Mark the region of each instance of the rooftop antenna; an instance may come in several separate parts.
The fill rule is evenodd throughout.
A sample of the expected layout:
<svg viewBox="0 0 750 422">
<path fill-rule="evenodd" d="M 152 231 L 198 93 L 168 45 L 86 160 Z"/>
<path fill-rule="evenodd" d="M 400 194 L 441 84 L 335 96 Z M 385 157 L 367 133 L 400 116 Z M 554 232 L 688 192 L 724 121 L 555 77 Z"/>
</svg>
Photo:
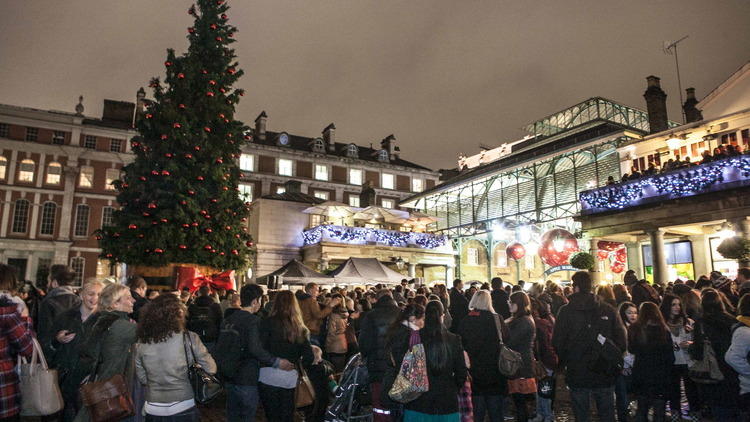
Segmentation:
<svg viewBox="0 0 750 422">
<path fill-rule="evenodd" d="M 678 58 L 677 49 L 678 44 L 688 38 L 688 35 L 686 35 L 674 42 L 666 41 L 664 43 L 663 50 L 665 54 L 670 55 L 674 55 L 677 75 L 679 96 L 680 96 L 680 108 L 682 112 L 682 123 L 686 122 L 685 121 L 685 114 L 684 110 L 682 106 L 684 102 L 682 92 Z"/>
</svg>

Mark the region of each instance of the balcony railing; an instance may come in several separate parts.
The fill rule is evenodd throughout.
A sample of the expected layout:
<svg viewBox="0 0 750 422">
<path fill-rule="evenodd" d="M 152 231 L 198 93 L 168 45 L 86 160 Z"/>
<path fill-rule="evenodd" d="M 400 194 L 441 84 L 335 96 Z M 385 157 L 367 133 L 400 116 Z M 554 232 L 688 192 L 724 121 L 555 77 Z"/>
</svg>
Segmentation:
<svg viewBox="0 0 750 422">
<path fill-rule="evenodd" d="M 655 175 L 642 177 L 638 179 L 581 192 L 579 197 L 581 204 L 581 215 L 587 215 L 632 207 L 672 199 L 692 196 L 700 194 L 750 186 L 750 155 L 742 155 L 682 169 L 678 169 Z"/>
<path fill-rule="evenodd" d="M 336 243 L 357 244 L 381 244 L 396 247 L 415 247 L 427 249 L 434 249 L 447 244 L 447 237 L 440 235 L 436 235 L 428 233 L 408 232 L 360 227 L 352 227 L 333 225 L 321 225 L 306 230 L 302 233 L 305 246 L 319 243 L 323 241 L 328 241 Z"/>
</svg>

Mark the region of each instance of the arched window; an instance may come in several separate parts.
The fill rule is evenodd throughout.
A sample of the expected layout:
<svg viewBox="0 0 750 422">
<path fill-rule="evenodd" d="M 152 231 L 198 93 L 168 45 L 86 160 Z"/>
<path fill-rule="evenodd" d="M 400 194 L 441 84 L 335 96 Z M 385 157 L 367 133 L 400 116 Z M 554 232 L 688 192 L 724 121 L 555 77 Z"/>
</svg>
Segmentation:
<svg viewBox="0 0 750 422">
<path fill-rule="evenodd" d="M 21 161 L 19 169 L 19 176 L 18 180 L 22 182 L 33 182 L 34 180 L 35 162 L 30 159 L 25 159 Z"/>
<path fill-rule="evenodd" d="M 354 144 L 349 144 L 347 147 L 347 156 L 351 158 L 357 158 L 358 156 L 358 147 Z"/>
<path fill-rule="evenodd" d="M 22 199 L 15 200 L 13 216 L 12 233 L 26 233 L 28 220 L 29 205 L 29 201 Z"/>
<path fill-rule="evenodd" d="M 314 141 L 313 147 L 313 151 L 318 152 L 325 152 L 325 146 L 323 140 L 320 138 L 316 138 Z"/>
<path fill-rule="evenodd" d="M 0 180 L 5 180 L 6 176 L 7 164 L 7 160 L 4 156 L 0 156 Z"/>
<path fill-rule="evenodd" d="M 45 235 L 53 235 L 56 215 L 56 210 L 57 206 L 55 202 L 48 201 L 50 202 L 45 202 L 42 208 L 42 215 L 40 227 L 40 234 Z"/>
<path fill-rule="evenodd" d="M 45 181 L 46 184 L 58 185 L 61 181 L 62 169 L 62 165 L 57 162 L 50 162 L 47 166 L 47 173 Z"/>
<path fill-rule="evenodd" d="M 384 149 L 380 149 L 378 153 L 378 161 L 384 162 L 388 162 L 389 160 L 389 155 L 387 150 Z"/>
</svg>

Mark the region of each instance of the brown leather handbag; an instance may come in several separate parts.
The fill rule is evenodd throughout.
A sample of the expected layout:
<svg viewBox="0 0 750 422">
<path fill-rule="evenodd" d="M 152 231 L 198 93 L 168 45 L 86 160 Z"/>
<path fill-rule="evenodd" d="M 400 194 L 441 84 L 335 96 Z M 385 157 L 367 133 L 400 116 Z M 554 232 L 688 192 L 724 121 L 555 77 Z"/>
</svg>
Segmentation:
<svg viewBox="0 0 750 422">
<path fill-rule="evenodd" d="M 112 377 L 105 380 L 89 382 L 82 385 L 79 389 L 83 404 L 87 407 L 91 422 L 117 421 L 135 415 L 134 405 L 126 383 L 123 374 L 117 374 Z"/>
<path fill-rule="evenodd" d="M 300 362 L 298 365 L 298 379 L 295 391 L 295 408 L 301 408 L 309 406 L 315 403 L 315 390 L 305 370 Z"/>
</svg>

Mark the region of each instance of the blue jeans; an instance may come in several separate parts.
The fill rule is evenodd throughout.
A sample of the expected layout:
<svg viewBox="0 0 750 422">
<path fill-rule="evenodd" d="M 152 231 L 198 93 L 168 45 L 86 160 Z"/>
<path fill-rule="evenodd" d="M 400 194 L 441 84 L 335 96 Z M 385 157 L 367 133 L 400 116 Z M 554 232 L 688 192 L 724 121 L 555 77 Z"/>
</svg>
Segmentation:
<svg viewBox="0 0 750 422">
<path fill-rule="evenodd" d="M 576 422 L 587 422 L 591 419 L 590 406 L 590 401 L 592 397 L 595 402 L 599 419 L 600 422 L 615 422 L 615 408 L 614 387 L 590 388 L 574 388 L 570 387 L 570 395 Z"/>
<path fill-rule="evenodd" d="M 489 416 L 490 422 L 504 422 L 504 411 L 503 406 L 504 398 L 500 395 L 478 394 L 473 394 L 472 398 L 474 421 L 484 421 L 487 413 Z"/>
<path fill-rule="evenodd" d="M 259 398 L 258 387 L 249 385 L 236 385 L 227 383 L 225 386 L 227 394 L 226 405 L 227 421 L 234 422 L 241 422 L 254 421 Z"/>
<path fill-rule="evenodd" d="M 554 419 L 554 415 L 552 411 L 552 399 L 540 397 L 537 393 L 536 398 L 536 407 L 537 415 L 541 416 L 545 421 Z"/>
<path fill-rule="evenodd" d="M 167 416 L 155 416 L 146 414 L 145 419 L 146 422 L 200 422 L 200 414 L 197 407 L 192 408 L 175 415 Z"/>
</svg>

